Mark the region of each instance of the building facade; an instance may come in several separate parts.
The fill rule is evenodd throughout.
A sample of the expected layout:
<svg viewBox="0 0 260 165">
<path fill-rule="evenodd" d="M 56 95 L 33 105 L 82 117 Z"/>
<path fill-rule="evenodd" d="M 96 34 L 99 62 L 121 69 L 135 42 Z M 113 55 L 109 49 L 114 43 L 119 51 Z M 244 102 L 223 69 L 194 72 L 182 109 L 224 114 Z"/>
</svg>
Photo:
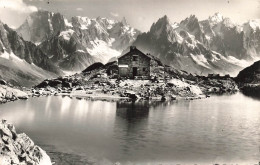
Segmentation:
<svg viewBox="0 0 260 165">
<path fill-rule="evenodd" d="M 132 79 L 149 79 L 150 77 L 150 65 L 151 57 L 150 57 L 139 50 L 134 46 L 131 46 L 129 52 L 119 57 L 118 59 L 119 77 L 129 78 Z"/>
</svg>

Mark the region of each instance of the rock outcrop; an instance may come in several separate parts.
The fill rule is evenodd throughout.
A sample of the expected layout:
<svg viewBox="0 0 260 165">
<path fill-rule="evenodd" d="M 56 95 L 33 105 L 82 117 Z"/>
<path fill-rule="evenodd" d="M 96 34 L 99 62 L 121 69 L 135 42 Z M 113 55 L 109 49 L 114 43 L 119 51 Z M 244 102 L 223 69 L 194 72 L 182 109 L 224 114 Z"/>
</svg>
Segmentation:
<svg viewBox="0 0 260 165">
<path fill-rule="evenodd" d="M 252 65 L 240 71 L 236 78 L 235 79 L 237 82 L 241 84 L 241 83 L 246 84 L 244 83 L 255 84 L 260 84 L 260 61 L 255 62 L 253 65 Z"/>
<path fill-rule="evenodd" d="M 252 65 L 246 68 L 239 72 L 239 73 L 235 79 L 235 80 L 238 84 L 240 89 L 244 94 L 255 97 L 260 98 L 260 61 L 257 61 Z"/>
<path fill-rule="evenodd" d="M 29 165 L 27 164 L 36 165 L 52 165 L 51 161 L 48 155 L 39 146 L 35 145 L 33 141 L 24 133 L 22 133 L 18 134 L 15 129 L 15 128 L 12 124 L 8 124 L 6 120 L 1 120 L 0 123 L 0 164 L 3 165 Z"/>
<path fill-rule="evenodd" d="M 18 99 L 28 99 L 29 97 L 29 96 L 26 92 L 22 91 L 19 89 L 13 88 L 6 85 L 0 85 L 0 104 L 3 103 L 9 102 L 10 101 L 14 101 Z"/>
</svg>

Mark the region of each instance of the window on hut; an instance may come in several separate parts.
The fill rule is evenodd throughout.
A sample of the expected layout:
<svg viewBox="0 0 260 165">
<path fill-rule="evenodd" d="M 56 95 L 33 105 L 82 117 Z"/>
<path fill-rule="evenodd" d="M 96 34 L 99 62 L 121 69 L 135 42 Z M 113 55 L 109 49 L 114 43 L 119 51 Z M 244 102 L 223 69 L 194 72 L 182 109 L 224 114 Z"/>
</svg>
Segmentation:
<svg viewBox="0 0 260 165">
<path fill-rule="evenodd" d="M 138 55 L 133 55 L 133 61 L 138 61 Z"/>
</svg>

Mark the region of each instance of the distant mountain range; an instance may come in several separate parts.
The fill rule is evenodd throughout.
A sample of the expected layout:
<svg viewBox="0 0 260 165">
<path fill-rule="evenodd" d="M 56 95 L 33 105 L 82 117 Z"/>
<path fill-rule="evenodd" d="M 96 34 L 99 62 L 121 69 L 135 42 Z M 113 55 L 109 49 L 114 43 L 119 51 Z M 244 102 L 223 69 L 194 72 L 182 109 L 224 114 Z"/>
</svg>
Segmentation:
<svg viewBox="0 0 260 165">
<path fill-rule="evenodd" d="M 120 55 L 122 51 L 132 44 L 132 43 L 141 32 L 133 28 L 127 23 L 125 19 L 121 21 L 117 21 L 99 17 L 94 19 L 79 16 L 73 17 L 69 20 L 59 13 L 55 13 L 44 11 L 40 11 L 30 15 L 22 25 L 16 30 L 25 40 L 33 42 L 46 53 L 50 60 L 58 65 L 62 70 L 75 72 L 84 70 L 88 66 L 96 62 L 100 62 L 104 63 L 108 62 L 110 58 Z"/>
<path fill-rule="evenodd" d="M 62 14 L 45 11 L 38 11 L 30 15 L 20 27 L 15 30 L 11 29 L 6 25 L 0 22 L 0 77 L 15 84 L 34 84 L 45 78 L 70 73 L 80 72 L 90 65 L 96 62 L 106 63 L 129 50 L 129 46 L 134 45 L 139 49 L 145 53 L 150 53 L 162 60 L 163 63 L 170 65 L 180 70 L 184 70 L 191 73 L 198 74 L 218 73 L 235 75 L 243 68 L 260 59 L 260 21 L 256 20 L 249 21 L 241 25 L 235 24 L 228 18 L 223 17 L 221 14 L 217 13 L 205 20 L 199 21 L 196 16 L 192 15 L 179 23 L 172 23 L 166 15 L 153 24 L 148 32 L 143 33 L 129 25 L 125 19 L 121 21 L 112 20 L 98 17 L 93 19 L 77 16 L 70 19 L 65 18 Z"/>
<path fill-rule="evenodd" d="M 170 65 L 178 69 L 184 70 L 191 73 L 202 74 L 215 73 L 230 74 L 234 76 L 243 68 L 251 64 L 260 58 L 260 21 L 250 21 L 242 25 L 238 25 L 232 22 L 229 18 L 225 18 L 217 12 L 216 14 L 203 21 L 199 21 L 196 16 L 192 15 L 179 23 L 171 23 L 167 16 L 162 17 L 155 23 L 151 27 L 149 31 L 138 36 L 133 45 L 160 58 L 165 64 Z"/>
</svg>

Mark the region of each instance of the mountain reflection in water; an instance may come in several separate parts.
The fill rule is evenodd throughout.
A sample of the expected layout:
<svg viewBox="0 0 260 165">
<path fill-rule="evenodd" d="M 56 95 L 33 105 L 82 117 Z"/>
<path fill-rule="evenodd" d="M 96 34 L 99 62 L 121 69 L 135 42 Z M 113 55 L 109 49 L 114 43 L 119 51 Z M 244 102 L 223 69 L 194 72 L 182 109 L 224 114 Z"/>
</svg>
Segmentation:
<svg viewBox="0 0 260 165">
<path fill-rule="evenodd" d="M 147 118 L 149 113 L 149 103 L 147 102 L 117 102 L 116 107 L 116 115 L 126 119 L 129 121 L 136 119 Z"/>
<path fill-rule="evenodd" d="M 137 163 L 154 162 L 162 163 L 169 162 L 183 164 L 206 163 L 204 164 L 221 163 L 240 163 L 254 164 L 259 161 L 260 153 L 259 149 L 260 143 L 260 101 L 238 93 L 234 95 L 218 96 L 213 96 L 207 99 L 187 101 L 161 102 L 119 102 L 97 101 L 56 96 L 48 97 L 31 98 L 26 101 L 21 100 L 0 105 L 0 117 L 6 119 L 10 122 L 14 123 L 18 132 L 24 132 L 30 136 L 34 141 L 45 149 L 52 155 L 54 155 L 53 148 L 55 148 L 55 152 L 66 153 L 79 156 L 91 162 L 133 162 Z M 59 158 L 57 164 L 63 164 L 63 158 Z M 66 162 L 70 161 L 68 159 L 66 155 Z M 49 145 L 54 147 L 45 147 Z"/>
</svg>

